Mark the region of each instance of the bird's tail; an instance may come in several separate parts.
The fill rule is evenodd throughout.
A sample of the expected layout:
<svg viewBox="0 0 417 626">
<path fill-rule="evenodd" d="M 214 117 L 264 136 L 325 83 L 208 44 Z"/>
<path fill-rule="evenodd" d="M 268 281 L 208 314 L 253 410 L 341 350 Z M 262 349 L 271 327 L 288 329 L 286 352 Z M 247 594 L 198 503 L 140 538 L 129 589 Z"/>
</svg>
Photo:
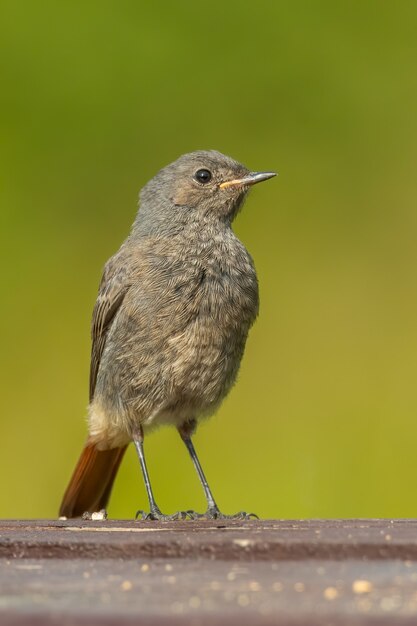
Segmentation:
<svg viewBox="0 0 417 626">
<path fill-rule="evenodd" d="M 117 472 L 127 446 L 105 450 L 98 450 L 95 444 L 91 444 L 87 441 L 72 476 L 63 498 L 59 512 L 60 516 L 70 518 L 82 516 L 84 512 L 94 512 L 106 508 Z"/>
</svg>

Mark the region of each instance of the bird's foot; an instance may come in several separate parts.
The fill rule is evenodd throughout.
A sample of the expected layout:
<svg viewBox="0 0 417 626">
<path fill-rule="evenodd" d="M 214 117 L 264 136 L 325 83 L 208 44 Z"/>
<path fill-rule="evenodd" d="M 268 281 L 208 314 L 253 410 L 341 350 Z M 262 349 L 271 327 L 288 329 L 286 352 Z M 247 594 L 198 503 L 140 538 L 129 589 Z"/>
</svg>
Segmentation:
<svg viewBox="0 0 417 626">
<path fill-rule="evenodd" d="M 223 513 L 216 507 L 209 507 L 205 513 L 200 517 L 204 519 L 215 520 L 243 520 L 260 519 L 257 515 L 253 513 L 249 513 L 242 511 L 229 515 Z"/>
<path fill-rule="evenodd" d="M 173 521 L 189 519 L 194 519 L 191 514 L 193 512 L 187 511 L 179 511 L 175 513 L 170 515 L 166 515 L 161 512 L 158 508 L 154 508 L 149 512 L 142 510 L 138 510 L 135 516 L 135 520 L 149 521 L 147 520 L 158 521 Z"/>
</svg>

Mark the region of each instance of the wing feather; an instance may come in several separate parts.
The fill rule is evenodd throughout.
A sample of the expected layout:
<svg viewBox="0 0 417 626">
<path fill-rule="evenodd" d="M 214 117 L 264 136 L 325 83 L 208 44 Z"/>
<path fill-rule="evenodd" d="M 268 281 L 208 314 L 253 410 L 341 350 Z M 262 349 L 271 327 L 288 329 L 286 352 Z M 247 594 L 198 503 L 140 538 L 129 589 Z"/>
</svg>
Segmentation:
<svg viewBox="0 0 417 626">
<path fill-rule="evenodd" d="M 93 399 L 101 358 L 103 353 L 110 328 L 129 288 L 129 283 L 125 263 L 121 263 L 121 259 L 116 260 L 114 256 L 106 265 L 100 285 L 98 295 L 93 312 L 91 333 L 92 335 L 92 344 L 90 374 L 90 403 Z"/>
</svg>

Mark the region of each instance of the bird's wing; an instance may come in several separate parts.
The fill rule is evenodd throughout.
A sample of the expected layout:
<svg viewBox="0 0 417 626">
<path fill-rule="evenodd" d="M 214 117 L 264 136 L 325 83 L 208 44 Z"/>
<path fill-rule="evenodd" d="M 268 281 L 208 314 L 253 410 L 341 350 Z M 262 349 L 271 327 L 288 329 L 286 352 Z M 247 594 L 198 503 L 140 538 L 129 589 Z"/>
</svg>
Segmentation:
<svg viewBox="0 0 417 626">
<path fill-rule="evenodd" d="M 90 403 L 93 398 L 100 362 L 104 349 L 109 330 L 128 290 L 130 285 L 126 268 L 127 264 L 122 262 L 113 257 L 106 265 L 100 285 L 98 295 L 93 312 L 91 333 L 92 335 L 92 344 L 90 374 Z"/>
</svg>

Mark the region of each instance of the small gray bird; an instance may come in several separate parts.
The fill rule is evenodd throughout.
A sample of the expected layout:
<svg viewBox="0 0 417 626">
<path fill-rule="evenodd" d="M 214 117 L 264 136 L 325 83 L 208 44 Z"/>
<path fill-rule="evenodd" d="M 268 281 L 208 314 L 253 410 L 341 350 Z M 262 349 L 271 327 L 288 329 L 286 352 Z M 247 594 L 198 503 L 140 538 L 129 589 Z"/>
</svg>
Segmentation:
<svg viewBox="0 0 417 626">
<path fill-rule="evenodd" d="M 190 454 L 206 496 L 208 508 L 204 518 L 247 517 L 243 512 L 230 516 L 223 515 L 216 504 L 198 459 L 191 438 L 199 420 L 214 413 L 235 382 L 249 330 L 258 313 L 258 282 L 251 256 L 233 232 L 231 225 L 252 185 L 275 176 L 274 172 L 251 172 L 241 164 L 216 151 L 197 151 L 184 155 L 163 169 L 145 185 L 140 195 L 140 208 L 129 235 L 117 253 L 106 263 L 93 313 L 90 381 L 89 436 L 62 501 L 60 515 L 69 518 L 106 508 L 117 471 L 128 444 L 133 441 L 137 451 L 148 495 L 150 512 L 137 512 L 144 519 L 165 520 L 200 516 L 192 511 L 178 512 L 170 516 L 164 515 L 156 503 L 151 486 L 143 449 L 144 434 L 163 424 L 171 424 L 177 428 Z"/>
</svg>

